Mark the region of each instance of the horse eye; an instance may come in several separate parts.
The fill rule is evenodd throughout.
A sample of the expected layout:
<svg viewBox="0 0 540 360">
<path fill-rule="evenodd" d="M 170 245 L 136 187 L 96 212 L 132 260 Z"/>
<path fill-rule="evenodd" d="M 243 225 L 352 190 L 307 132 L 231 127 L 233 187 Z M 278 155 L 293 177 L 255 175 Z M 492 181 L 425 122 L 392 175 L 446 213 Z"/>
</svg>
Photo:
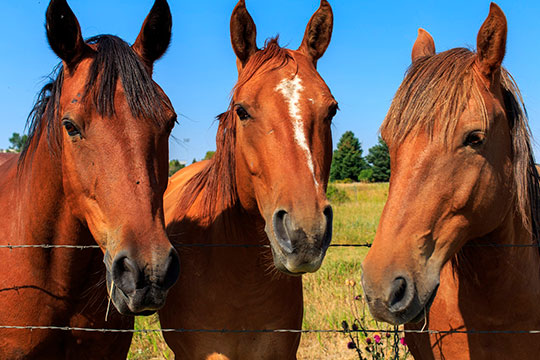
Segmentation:
<svg viewBox="0 0 540 360">
<path fill-rule="evenodd" d="M 177 116 L 175 114 L 169 121 L 167 124 L 166 128 L 168 133 L 171 133 L 175 125 L 178 124 Z"/>
<path fill-rule="evenodd" d="M 69 136 L 74 137 L 72 136 L 80 135 L 80 131 L 79 130 L 74 123 L 69 120 L 63 120 L 62 123 Z"/>
<path fill-rule="evenodd" d="M 335 115 L 336 115 L 337 111 L 338 109 L 339 111 L 339 106 L 337 104 L 333 104 L 329 109 L 327 117 L 327 120 L 332 120 Z"/>
<path fill-rule="evenodd" d="M 485 142 L 486 137 L 485 133 L 479 130 L 475 130 L 467 134 L 464 143 L 465 146 L 477 147 L 481 145 Z"/>
<path fill-rule="evenodd" d="M 239 106 L 236 108 L 236 112 L 240 120 L 246 120 L 250 118 L 250 116 L 246 110 L 243 107 Z"/>
</svg>

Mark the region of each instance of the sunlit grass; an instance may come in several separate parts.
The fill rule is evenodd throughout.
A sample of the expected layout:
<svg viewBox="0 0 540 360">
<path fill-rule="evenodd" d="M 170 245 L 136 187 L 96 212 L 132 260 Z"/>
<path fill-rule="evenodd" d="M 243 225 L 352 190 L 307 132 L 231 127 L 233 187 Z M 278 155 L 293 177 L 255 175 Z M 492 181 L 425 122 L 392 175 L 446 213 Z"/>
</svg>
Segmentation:
<svg viewBox="0 0 540 360">
<path fill-rule="evenodd" d="M 174 359 L 174 355 L 165 342 L 161 333 L 159 332 L 152 332 L 146 333 L 140 332 L 142 333 L 134 333 L 130 350 L 127 358 L 131 360 L 146 360 L 169 359 Z M 137 317 L 135 323 L 135 329 L 156 329 L 160 328 L 159 320 L 156 314 L 148 317 Z"/>
<path fill-rule="evenodd" d="M 322 267 L 316 273 L 304 275 L 303 279 L 304 289 L 304 314 L 303 329 L 340 329 L 343 319 L 351 323 L 355 316 L 353 310 L 364 313 L 364 303 L 354 299 L 356 295 L 362 295 L 360 283 L 361 279 L 361 264 L 369 248 L 365 247 L 334 247 L 329 250 Z M 332 243 L 337 244 L 370 244 L 373 240 L 388 192 L 388 184 L 355 184 L 334 184 L 338 189 L 345 191 L 348 201 L 332 204 L 334 212 L 334 230 Z M 348 338 L 341 334 L 303 334 L 298 354 L 298 360 L 325 359 L 358 359 L 358 355 L 354 351 L 347 348 Z M 366 318 L 365 326 L 369 328 L 387 328 L 386 325 L 376 323 L 370 316 L 366 308 L 365 313 Z"/>
</svg>

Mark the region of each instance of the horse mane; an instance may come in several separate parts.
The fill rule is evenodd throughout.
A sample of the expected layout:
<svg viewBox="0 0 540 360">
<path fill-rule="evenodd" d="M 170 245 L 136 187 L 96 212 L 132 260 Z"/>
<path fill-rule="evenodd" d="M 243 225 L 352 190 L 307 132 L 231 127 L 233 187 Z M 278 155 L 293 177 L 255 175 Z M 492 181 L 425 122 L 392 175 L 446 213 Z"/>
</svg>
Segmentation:
<svg viewBox="0 0 540 360">
<path fill-rule="evenodd" d="M 213 157 L 203 169 L 188 180 L 177 205 L 181 209 L 188 209 L 200 195 L 201 197 L 202 216 L 214 220 L 219 214 L 219 209 L 233 208 L 237 203 L 238 197 L 235 171 L 236 167 L 235 147 L 236 143 L 236 119 L 232 97 L 227 111 L 216 117 L 219 123 L 216 138 L 216 151 Z M 249 80 L 268 72 L 286 66 L 292 58 L 287 49 L 281 47 L 278 43 L 278 37 L 266 41 L 265 46 L 250 57 L 244 68 L 240 71 L 238 80 L 231 93 L 232 94 Z"/>
<path fill-rule="evenodd" d="M 460 117 L 468 105 L 471 98 L 481 107 L 484 130 L 488 125 L 488 116 L 486 106 L 478 84 L 474 76 L 473 66 L 476 59 L 476 53 L 464 48 L 456 48 L 435 55 L 423 57 L 414 62 L 407 71 L 406 75 L 393 100 L 388 113 L 381 127 L 381 133 L 386 141 L 395 144 L 401 143 L 408 135 L 425 130 L 433 140 L 435 124 L 442 129 L 441 135 L 446 144 L 453 135 Z M 536 168 L 531 145 L 531 135 L 528 123 L 527 115 L 521 94 L 514 80 L 507 70 L 502 67 L 501 74 L 501 81 L 506 113 L 511 130 L 513 159 L 514 193 L 517 210 L 521 216 L 523 224 L 532 235 L 534 240 L 539 241 L 540 209 L 540 195 L 539 176 Z"/>
<path fill-rule="evenodd" d="M 121 81 L 129 108 L 134 117 L 152 121 L 161 126 L 168 122 L 164 111 L 155 111 L 164 107 L 172 109 L 172 105 L 154 82 L 150 74 L 139 57 L 126 42 L 116 36 L 108 35 L 100 35 L 87 40 L 87 44 L 94 45 L 95 51 L 81 101 L 90 101 L 99 116 L 108 117 L 115 115 L 115 97 L 117 81 Z M 61 93 L 64 76 L 64 69 L 61 63 L 55 67 L 49 77 L 50 81 L 38 92 L 37 99 L 27 119 L 26 128 L 28 132 L 28 139 L 19 159 L 19 166 L 24 165 L 28 156 L 36 149 L 44 128 L 46 127 L 47 140 L 52 153 L 56 154 L 61 147 L 61 134 L 59 130 L 58 121 Z M 31 146 L 35 138 L 37 143 Z"/>
</svg>

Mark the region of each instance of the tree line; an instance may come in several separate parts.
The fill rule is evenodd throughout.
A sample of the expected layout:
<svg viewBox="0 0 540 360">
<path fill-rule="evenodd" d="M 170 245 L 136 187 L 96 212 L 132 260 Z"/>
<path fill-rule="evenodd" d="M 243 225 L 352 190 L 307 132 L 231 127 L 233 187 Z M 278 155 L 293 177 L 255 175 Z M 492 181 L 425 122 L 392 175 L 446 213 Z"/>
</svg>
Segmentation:
<svg viewBox="0 0 540 360">
<path fill-rule="evenodd" d="M 21 135 L 18 133 L 14 132 L 10 138 L 8 140 L 10 144 L 9 148 L 8 146 L 8 151 L 15 152 L 21 152 L 24 147 L 28 137 L 27 135 Z"/>
<path fill-rule="evenodd" d="M 390 157 L 386 143 L 379 136 L 378 143 L 368 150 L 368 154 L 364 157 L 362 156 L 363 152 L 361 144 L 352 131 L 346 131 L 341 137 L 338 143 L 337 148 L 334 152 L 332 162 L 330 173 L 330 181 L 341 181 L 384 182 L 388 182 L 390 177 Z"/>
</svg>

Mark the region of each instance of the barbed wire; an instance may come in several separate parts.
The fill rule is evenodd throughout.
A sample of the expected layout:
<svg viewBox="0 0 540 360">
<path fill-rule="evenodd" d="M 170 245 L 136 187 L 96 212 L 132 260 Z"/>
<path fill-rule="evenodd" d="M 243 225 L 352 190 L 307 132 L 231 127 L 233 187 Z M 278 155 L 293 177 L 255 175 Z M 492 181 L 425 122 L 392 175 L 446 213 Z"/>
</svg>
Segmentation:
<svg viewBox="0 0 540 360">
<path fill-rule="evenodd" d="M 8 244 L 4 245 L 0 245 L 0 248 L 16 249 L 21 248 L 37 248 L 54 249 L 58 248 L 79 249 L 97 249 L 101 247 L 98 245 L 61 245 L 44 244 L 24 245 L 15 245 Z M 266 244 L 213 244 L 195 243 L 193 244 L 174 244 L 175 247 L 218 247 L 241 248 L 270 248 L 270 245 Z M 330 247 L 371 247 L 371 244 L 330 244 Z"/>
<path fill-rule="evenodd" d="M 32 244 L 16 245 L 7 244 L 3 245 L 0 245 L 0 249 L 5 248 L 11 249 L 28 248 L 33 248 L 56 249 L 62 248 L 71 249 L 99 249 L 100 245 L 70 245 L 36 244 Z M 211 244 L 195 243 L 193 244 L 174 244 L 175 247 L 207 247 L 214 248 L 218 247 L 237 248 L 270 248 L 270 245 L 266 244 Z M 511 247 L 519 248 L 540 247 L 540 244 L 466 244 L 467 247 L 506 247 L 513 248 Z M 366 243 L 361 244 L 330 244 L 329 247 L 372 247 L 372 244 Z"/>
<path fill-rule="evenodd" d="M 81 327 L 59 326 L 27 326 L 5 325 L 0 325 L 0 329 L 15 330 L 47 330 L 70 331 L 123 333 L 140 333 L 163 332 L 194 333 L 231 333 L 235 334 L 248 333 L 334 333 L 338 334 L 357 333 L 405 333 L 428 334 L 489 334 L 540 334 L 540 330 L 461 330 L 457 329 L 445 330 L 438 330 L 426 329 L 422 330 L 408 329 L 395 330 L 391 329 L 360 329 L 356 330 L 350 329 L 346 330 L 338 329 L 244 329 L 240 330 L 230 329 L 186 329 L 182 328 L 128 329 L 88 328 Z"/>
<path fill-rule="evenodd" d="M 350 329 L 346 330 L 340 329 L 250 329 L 237 330 L 231 329 L 176 329 L 172 328 L 154 329 L 118 329 L 96 328 L 73 327 L 67 326 L 34 326 L 0 325 L 0 329 L 9 330 L 48 330 L 71 331 L 124 333 L 178 332 L 183 333 L 290 333 L 330 333 L 343 334 L 360 332 L 369 333 L 393 333 L 444 334 L 540 334 L 540 330 L 461 330 L 457 329 L 445 330 L 437 330 L 425 329 L 421 330 L 405 329 L 400 330 L 382 329 L 364 329 L 354 330 Z M 33 248 L 56 249 L 62 248 L 69 249 L 99 249 L 100 245 L 73 245 L 31 244 L 16 245 L 6 244 L 0 246 L 0 248 L 16 249 L 25 248 Z M 214 247 L 243 248 L 270 248 L 269 244 L 204 244 L 197 243 L 193 244 L 173 244 L 177 247 Z M 465 246 L 480 247 L 540 247 L 540 244 L 468 244 Z M 330 244 L 330 247 L 370 247 L 373 245 L 368 243 L 358 244 L 351 244 L 344 243 L 340 244 Z"/>
<path fill-rule="evenodd" d="M 77 249 L 93 249 L 100 248 L 99 245 L 58 245 L 46 244 L 24 245 L 12 245 L 9 244 L 5 245 L 0 245 L 0 248 L 16 249 L 23 248 L 37 248 L 54 249 L 58 248 Z"/>
<path fill-rule="evenodd" d="M 518 335 L 521 334 L 527 335 L 540 334 L 540 330 L 477 330 L 473 329 L 467 330 L 452 329 L 448 330 L 441 330 L 423 329 L 421 330 L 409 329 L 394 330 L 390 329 L 360 329 L 356 330 L 350 329 L 247 329 L 238 330 L 232 329 L 185 329 L 181 328 L 127 329 L 91 328 L 66 326 L 10 325 L 0 325 L 0 330 L 31 330 L 76 331 L 89 332 L 112 333 L 150 333 L 163 332 L 190 333 L 215 333 L 219 334 L 228 333 L 234 334 L 249 333 L 318 333 L 337 334 L 360 333 L 410 333 L 436 335 L 441 334 L 510 334 Z M 7 248 L 11 249 L 24 248 L 38 248 L 53 249 L 57 248 L 80 249 L 98 249 L 99 245 L 57 245 L 45 244 L 23 245 L 0 245 L 0 248 Z M 175 246 L 182 247 L 269 247 L 269 245 L 257 244 L 175 244 Z M 468 244 L 468 246 L 483 247 L 489 246 L 500 247 L 539 247 L 539 244 Z M 371 247 L 371 244 L 366 243 L 364 244 L 331 244 L 330 247 Z"/>
</svg>

